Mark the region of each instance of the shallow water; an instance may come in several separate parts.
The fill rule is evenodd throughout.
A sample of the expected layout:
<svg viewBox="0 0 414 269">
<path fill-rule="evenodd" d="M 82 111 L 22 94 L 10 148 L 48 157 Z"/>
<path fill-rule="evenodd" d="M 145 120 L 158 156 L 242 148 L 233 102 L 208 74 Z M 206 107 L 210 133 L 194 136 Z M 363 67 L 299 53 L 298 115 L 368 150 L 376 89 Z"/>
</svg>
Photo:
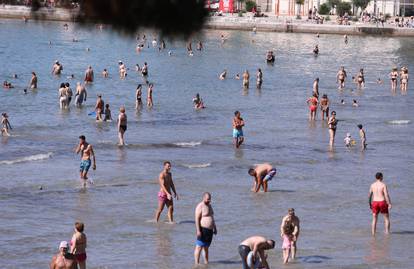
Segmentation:
<svg viewBox="0 0 414 269">
<path fill-rule="evenodd" d="M 201 34 L 206 50 L 188 58 L 183 42 L 167 43 L 167 50 L 160 53 L 151 47 L 136 55 L 134 40 L 103 30 L 71 28 L 65 32 L 61 23 L 24 24 L 20 21 L 2 20 L 0 24 L 0 45 L 0 78 L 11 81 L 17 88 L 0 90 L 0 111 L 9 113 L 14 136 L 0 139 L 0 217 L 0 262 L 3 268 L 45 268 L 61 240 L 70 240 L 75 219 L 84 221 L 88 238 L 88 268 L 191 268 L 195 233 L 193 219 L 194 208 L 204 191 L 211 191 L 218 230 L 210 251 L 211 268 L 241 268 L 236 246 L 247 236 L 260 234 L 277 240 L 277 249 L 268 253 L 272 268 L 281 266 L 279 227 L 281 219 L 289 207 L 294 207 L 301 220 L 298 260 L 289 268 L 410 268 L 413 257 L 411 248 L 414 232 L 411 223 L 413 216 L 413 157 L 413 86 L 409 84 L 408 95 L 391 94 L 387 75 L 393 65 L 406 65 L 414 71 L 414 39 L 352 36 L 347 46 L 339 35 L 322 35 L 319 39 L 307 34 L 224 32 L 228 39 L 222 47 L 218 31 L 207 31 Z M 393 200 L 391 236 L 384 237 L 381 217 L 376 240 L 370 237 L 370 213 L 367 203 L 368 188 L 377 171 L 383 171 Z M 157 179 L 164 160 L 171 160 L 176 187 L 181 197 L 175 208 L 176 225 L 150 223 L 156 207 Z M 320 78 L 320 93 L 327 93 L 339 120 L 335 152 L 328 151 L 328 131 L 319 118 L 313 125 L 307 121 L 307 102 L 315 76 Z M 96 82 L 88 88 L 89 97 L 84 108 L 59 111 L 57 89 L 61 82 L 68 81 L 74 86 L 90 63 L 95 70 Z M 121 104 L 126 106 L 129 124 L 124 148 L 117 147 L 116 123 L 97 123 L 87 113 L 93 111 L 96 93 L 102 93 L 106 103 L 110 103 L 114 119 Z M 85 191 L 79 189 L 78 171 L 79 157 L 72 152 L 82 133 L 96 149 L 98 170 L 89 174 L 95 184 Z M 142 65 L 145 60 L 149 63 L 149 80 L 154 83 L 154 108 L 136 113 L 134 109 L 135 86 L 143 81 L 133 70 L 136 63 Z M 270 185 L 270 193 L 255 195 L 249 192 L 252 182 L 247 174 L 248 166 L 267 161 L 277 166 L 278 173 Z M 348 79 L 346 90 L 339 92 L 334 78 L 340 65 L 345 65 L 350 78 L 364 67 L 367 82 L 364 91 L 357 91 Z M 246 144 L 238 151 L 231 146 L 231 120 L 234 110 L 240 110 L 246 122 Z M 347 150 L 342 142 L 347 132 L 358 138 L 357 123 L 362 123 L 367 131 L 368 150 L 362 154 L 358 149 Z M 235 73 L 242 73 L 247 67 L 251 74 L 251 90 L 242 90 L 241 81 L 232 79 Z M 24 95 L 22 91 L 27 86 L 32 69 L 39 76 L 39 90 Z M 208 108 L 195 113 L 190 100 L 199 91 Z M 126 80 L 118 79 L 117 60 L 123 60 L 130 69 Z M 259 66 L 264 72 L 264 84 L 260 91 L 254 88 L 255 71 Z M 51 77 L 51 67 L 56 58 L 64 65 L 62 77 Z M 276 50 L 275 66 L 266 65 L 263 60 L 267 49 Z M 230 76 L 224 81 L 217 80 L 218 75 L 226 67 Z M 322 53 L 316 58 L 310 53 L 317 42 Z M 101 78 L 100 73 L 105 67 L 110 71 L 110 79 Z M 361 107 L 351 107 L 352 99 L 357 99 Z M 383 86 L 375 83 L 379 76 L 384 80 Z M 65 79 L 73 72 L 76 80 Z M 345 99 L 346 105 L 339 105 L 340 99 Z M 80 42 L 71 42 L 75 36 Z M 15 72 L 19 79 L 11 78 Z"/>
</svg>

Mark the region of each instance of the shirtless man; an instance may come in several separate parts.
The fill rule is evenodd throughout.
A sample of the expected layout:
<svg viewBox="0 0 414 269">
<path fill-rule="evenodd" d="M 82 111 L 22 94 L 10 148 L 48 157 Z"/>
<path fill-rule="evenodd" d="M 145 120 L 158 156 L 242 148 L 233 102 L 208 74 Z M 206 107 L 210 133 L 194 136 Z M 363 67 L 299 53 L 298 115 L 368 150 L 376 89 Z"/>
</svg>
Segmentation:
<svg viewBox="0 0 414 269">
<path fill-rule="evenodd" d="M 85 100 L 86 102 L 87 96 L 87 92 L 85 87 L 79 82 L 77 82 L 77 84 L 75 96 L 75 102 L 76 106 L 80 107 Z"/>
<path fill-rule="evenodd" d="M 338 89 L 343 89 L 345 86 L 345 80 L 347 76 L 346 72 L 343 65 L 342 67 L 341 65 L 341 67 L 337 74 L 337 83 L 339 83 L 339 85 Z"/>
<path fill-rule="evenodd" d="M 284 243 L 288 243 L 285 240 L 288 232 L 291 236 L 289 241 L 290 245 L 291 253 L 291 258 L 293 261 L 296 257 L 296 244 L 300 231 L 300 222 L 299 218 L 295 215 L 295 212 L 293 208 L 289 208 L 291 209 L 288 209 L 288 215 L 287 215 L 282 219 L 281 228 L 280 226 L 281 234 L 282 239 L 283 237 Z M 284 261 L 286 264 L 289 258 L 289 255 L 284 255 Z"/>
<path fill-rule="evenodd" d="M 261 186 L 262 186 L 264 192 L 267 192 L 268 185 L 268 181 L 272 180 L 273 178 L 276 174 L 276 169 L 272 167 L 269 163 L 258 164 L 255 168 L 250 168 L 248 172 L 250 176 L 254 177 L 254 184 L 252 190 L 252 191 L 257 192 L 259 191 Z"/>
<path fill-rule="evenodd" d="M 53 66 L 52 70 L 52 74 L 55 75 L 60 75 L 61 73 L 62 70 L 63 72 L 63 66 L 59 63 L 60 62 L 56 60 Z"/>
<path fill-rule="evenodd" d="M 29 88 L 32 89 L 37 89 L 37 84 L 38 80 L 35 72 L 32 72 L 32 76 L 30 81 L 29 84 Z"/>
<path fill-rule="evenodd" d="M 171 169 L 171 164 L 169 161 L 165 161 L 163 170 L 159 176 L 159 181 L 160 189 L 158 193 L 158 207 L 156 211 L 155 217 L 155 221 L 158 222 L 160 215 L 163 210 L 166 204 L 168 208 L 168 218 L 170 223 L 173 223 L 173 197 L 171 191 L 174 193 L 174 197 L 178 200 L 179 198 L 177 193 L 172 179 L 172 175 L 170 171 Z"/>
<path fill-rule="evenodd" d="M 378 213 L 384 214 L 385 229 L 385 233 L 389 235 L 390 228 L 390 224 L 389 211 L 392 207 L 387 187 L 382 181 L 383 179 L 383 174 L 379 172 L 375 175 L 376 181 L 371 186 L 369 192 L 369 204 L 373 214 L 372 226 L 371 229 L 372 235 L 375 235 L 376 231 L 376 226 L 378 217 Z"/>
<path fill-rule="evenodd" d="M 257 89 L 261 89 L 262 84 L 263 80 L 263 74 L 261 68 L 258 68 L 256 76 L 256 83 Z"/>
<path fill-rule="evenodd" d="M 249 80 L 250 76 L 248 70 L 245 70 L 242 76 L 243 78 L 243 87 L 246 89 L 250 88 L 249 87 Z"/>
<path fill-rule="evenodd" d="M 7 135 L 5 136 L 10 136 L 9 129 L 11 130 L 12 128 L 8 119 L 8 117 L 7 113 L 2 113 L 2 117 L 1 124 L 2 125 L 1 130 L 1 134 L 2 136 Z"/>
<path fill-rule="evenodd" d="M 104 69 L 102 73 L 102 77 L 107 78 L 109 77 L 109 73 L 108 73 L 107 69 Z"/>
<path fill-rule="evenodd" d="M 53 257 L 50 264 L 50 269 L 78 269 L 77 264 L 73 254 L 69 253 L 68 252 L 68 244 L 66 241 L 62 241 L 59 246 L 59 253 L 58 253 L 54 256 Z"/>
<path fill-rule="evenodd" d="M 319 98 L 319 78 L 316 78 L 313 83 L 313 94 L 316 95 L 316 98 Z"/>
<path fill-rule="evenodd" d="M 203 200 L 197 206 L 195 210 L 195 216 L 196 234 L 197 238 L 196 243 L 194 254 L 195 264 L 199 264 L 200 254 L 203 249 L 204 251 L 204 256 L 205 264 L 208 264 L 209 253 L 208 251 L 213 238 L 213 234 L 216 235 L 217 231 L 214 218 L 214 213 L 213 209 L 211 205 L 211 194 L 207 192 L 203 194 Z"/>
<path fill-rule="evenodd" d="M 93 163 L 93 167 L 92 165 L 93 170 L 96 170 L 96 161 L 95 154 L 93 150 L 92 145 L 86 142 L 86 139 L 84 135 L 80 135 L 82 136 L 79 136 L 80 141 L 75 150 L 76 154 L 77 154 L 81 153 L 82 159 L 81 157 L 80 170 L 80 176 L 84 189 L 86 186 L 86 182 L 88 178 L 87 175 L 89 169 L 91 165 L 91 156 Z"/>
<path fill-rule="evenodd" d="M 125 145 L 124 136 L 125 133 L 127 129 L 127 116 L 125 113 L 125 107 L 121 107 L 120 110 L 120 112 L 118 118 L 118 129 L 119 145 L 121 146 Z"/>
<path fill-rule="evenodd" d="M 247 263 L 247 257 L 251 250 L 253 254 L 254 259 L 259 255 L 261 262 L 262 268 L 270 269 L 270 267 L 267 262 L 267 255 L 265 255 L 265 250 L 269 250 L 275 247 L 275 240 L 269 240 L 262 236 L 253 236 L 246 239 L 239 245 L 238 250 L 242 260 L 242 268 L 244 269 L 254 269 L 254 265 L 250 268 Z M 252 263 L 255 264 L 255 261 Z"/>
<path fill-rule="evenodd" d="M 318 99 L 316 94 L 314 93 L 313 92 L 313 96 L 307 99 L 307 103 L 309 106 L 309 120 L 315 120 L 316 116 L 317 109 L 318 105 Z"/>
<path fill-rule="evenodd" d="M 327 121 L 329 117 L 329 100 L 327 94 L 323 94 L 321 99 L 320 102 L 321 116 L 322 120 L 324 120 L 326 116 Z"/>
<path fill-rule="evenodd" d="M 241 117 L 241 115 L 239 111 L 235 111 L 233 120 L 232 124 L 233 128 L 233 137 L 236 148 L 239 148 L 240 146 L 244 141 L 243 130 L 241 129 L 245 126 L 244 121 Z"/>
<path fill-rule="evenodd" d="M 103 120 L 102 115 L 104 111 L 104 101 L 102 99 L 102 95 L 100 94 L 97 95 L 98 98 L 95 106 L 96 118 L 97 121 L 101 121 Z"/>
<path fill-rule="evenodd" d="M 92 83 L 94 79 L 94 72 L 91 66 L 90 66 L 86 69 L 85 73 L 85 77 L 84 79 L 85 83 Z"/>
<path fill-rule="evenodd" d="M 147 106 L 150 108 L 154 107 L 153 106 L 153 99 L 152 95 L 153 91 L 153 85 L 151 82 L 148 86 L 147 97 Z"/>
</svg>

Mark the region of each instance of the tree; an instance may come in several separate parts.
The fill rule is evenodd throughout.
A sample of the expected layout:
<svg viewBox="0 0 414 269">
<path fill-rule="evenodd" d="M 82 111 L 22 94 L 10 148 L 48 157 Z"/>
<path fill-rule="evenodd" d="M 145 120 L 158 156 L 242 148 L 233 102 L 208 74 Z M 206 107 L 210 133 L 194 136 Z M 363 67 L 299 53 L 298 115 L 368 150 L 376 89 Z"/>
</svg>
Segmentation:
<svg viewBox="0 0 414 269">
<path fill-rule="evenodd" d="M 79 0 L 80 9 L 76 16 L 77 21 L 84 24 L 106 24 L 111 25 L 113 29 L 133 35 L 141 28 L 154 28 L 159 30 L 161 35 L 172 37 L 176 37 L 180 36 L 186 38 L 195 32 L 201 29 L 207 17 L 208 13 L 204 6 L 206 2 L 197 0 L 176 1 L 154 0 L 142 1 L 144 0 Z M 33 17 L 40 17 L 35 13 L 42 5 L 43 0 L 32 0 Z M 64 2 L 70 0 L 60 0 Z"/>
<path fill-rule="evenodd" d="M 300 16 L 301 7 L 304 3 L 304 0 L 296 0 L 295 3 L 296 1 L 297 9 L 297 14 L 295 15 Z"/>
<path fill-rule="evenodd" d="M 351 12 L 352 7 L 350 3 L 348 2 L 344 2 L 340 1 L 336 6 L 337 15 L 342 16 L 346 13 L 350 14 Z"/>
<path fill-rule="evenodd" d="M 341 1 L 342 0 L 329 0 L 327 1 L 328 5 L 332 8 L 335 8 Z"/>
<path fill-rule="evenodd" d="M 320 5 L 319 12 L 319 14 L 324 15 L 328 15 L 330 12 L 331 8 L 327 3 L 323 3 L 325 4 Z"/>
<path fill-rule="evenodd" d="M 254 9 L 252 8 L 256 8 L 256 4 L 255 2 L 251 0 L 247 0 L 245 3 L 245 5 L 246 11 L 250 12 Z"/>
<path fill-rule="evenodd" d="M 352 0 L 353 5 L 356 7 L 357 7 L 357 12 L 358 10 L 358 8 L 361 8 L 361 12 L 362 11 L 366 9 L 368 5 L 371 0 Z M 358 12 L 355 13 L 359 14 L 358 13 Z"/>
</svg>

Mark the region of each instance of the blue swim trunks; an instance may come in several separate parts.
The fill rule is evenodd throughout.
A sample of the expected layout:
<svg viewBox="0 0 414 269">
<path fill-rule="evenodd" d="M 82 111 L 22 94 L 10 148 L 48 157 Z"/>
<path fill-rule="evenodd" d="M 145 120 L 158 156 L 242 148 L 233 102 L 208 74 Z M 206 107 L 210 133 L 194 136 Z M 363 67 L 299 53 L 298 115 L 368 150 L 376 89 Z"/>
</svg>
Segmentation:
<svg viewBox="0 0 414 269">
<path fill-rule="evenodd" d="M 272 179 L 276 174 L 276 169 L 274 168 L 272 169 L 271 169 L 267 175 L 263 178 L 263 181 L 268 181 L 272 180 Z"/>
<path fill-rule="evenodd" d="M 91 161 L 90 159 L 88 160 L 82 160 L 80 164 L 80 172 L 88 172 L 89 169 L 91 165 Z"/>
<path fill-rule="evenodd" d="M 243 132 L 240 128 L 240 130 L 236 129 L 233 129 L 233 138 L 238 138 L 243 137 Z"/>
<path fill-rule="evenodd" d="M 202 247 L 208 247 L 210 246 L 213 239 L 213 230 L 201 227 L 201 236 L 199 237 L 197 237 L 196 244 L 197 246 Z"/>
</svg>

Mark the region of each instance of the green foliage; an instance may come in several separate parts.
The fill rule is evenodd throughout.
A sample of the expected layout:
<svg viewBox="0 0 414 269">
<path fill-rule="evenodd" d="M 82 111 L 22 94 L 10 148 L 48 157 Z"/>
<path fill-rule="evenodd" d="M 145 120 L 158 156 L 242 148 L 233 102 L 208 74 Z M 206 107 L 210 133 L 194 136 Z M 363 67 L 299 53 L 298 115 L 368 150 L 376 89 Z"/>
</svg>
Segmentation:
<svg viewBox="0 0 414 269">
<path fill-rule="evenodd" d="M 357 7 L 361 8 L 362 11 L 365 10 L 371 0 L 352 0 L 353 5 Z"/>
<path fill-rule="evenodd" d="M 341 1 L 342 0 L 328 0 L 327 4 L 332 8 L 333 8 L 338 5 Z"/>
<path fill-rule="evenodd" d="M 256 4 L 255 2 L 251 0 L 247 0 L 245 4 L 246 11 L 250 12 L 254 9 L 252 8 L 256 8 Z"/>
<path fill-rule="evenodd" d="M 325 21 L 331 21 L 331 20 L 330 16 L 326 16 L 325 19 Z"/>
<path fill-rule="evenodd" d="M 324 15 L 328 15 L 331 9 L 331 8 L 327 3 L 323 3 L 325 4 L 320 5 L 319 12 L 319 14 Z"/>
<path fill-rule="evenodd" d="M 304 4 L 304 0 L 296 0 L 296 2 L 295 0 L 296 4 L 303 5 Z"/>
<path fill-rule="evenodd" d="M 303 19 L 302 18 L 300 15 L 296 15 L 296 19 L 299 20 Z"/>
<path fill-rule="evenodd" d="M 351 14 L 352 5 L 348 2 L 339 2 L 336 7 L 336 9 L 337 15 L 342 16 L 346 13 Z"/>
<path fill-rule="evenodd" d="M 243 17 L 243 12 L 241 11 L 238 12 L 238 17 Z"/>
</svg>

